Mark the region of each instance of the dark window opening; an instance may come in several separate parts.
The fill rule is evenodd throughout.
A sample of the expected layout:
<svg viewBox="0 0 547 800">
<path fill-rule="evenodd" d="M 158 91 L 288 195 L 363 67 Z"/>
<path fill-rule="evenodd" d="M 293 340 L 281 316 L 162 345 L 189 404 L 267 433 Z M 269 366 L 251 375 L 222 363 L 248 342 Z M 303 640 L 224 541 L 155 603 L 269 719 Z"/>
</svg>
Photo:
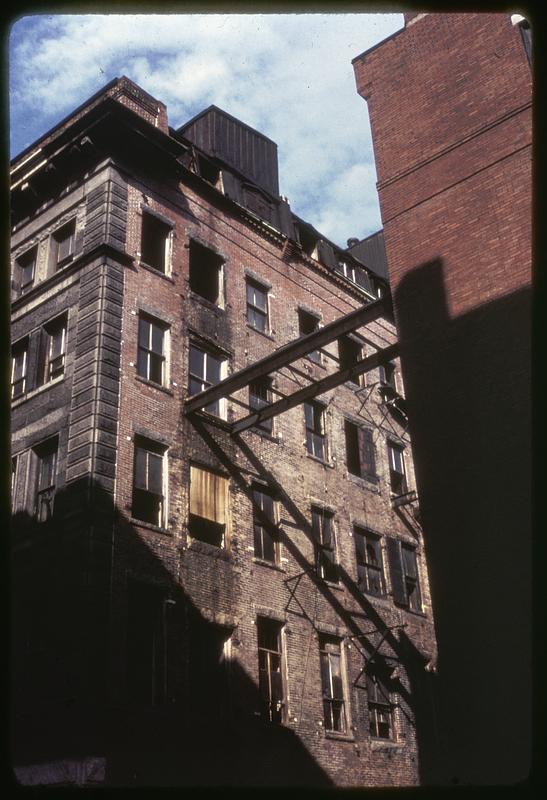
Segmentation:
<svg viewBox="0 0 547 800">
<path fill-rule="evenodd" d="M 166 448 L 162 445 L 140 437 L 135 437 L 134 471 L 132 505 L 132 516 L 141 521 L 161 527 L 164 523 L 165 512 L 164 467 L 164 459 Z"/>
<path fill-rule="evenodd" d="M 268 332 L 268 289 L 257 282 L 247 278 L 246 287 L 247 315 L 247 320 L 250 326 L 262 332 Z"/>
<path fill-rule="evenodd" d="M 318 241 L 318 237 L 314 234 L 305 226 L 297 223 L 295 226 L 296 235 L 301 246 L 305 253 L 310 256 L 313 256 L 317 246 Z"/>
<path fill-rule="evenodd" d="M 222 271 L 223 259 L 218 255 L 208 248 L 194 241 L 190 241 L 189 274 L 190 289 L 197 294 L 215 305 L 221 305 L 222 283 Z"/>
<path fill-rule="evenodd" d="M 373 439 L 373 432 L 367 428 L 362 428 L 346 420 L 345 423 L 346 457 L 347 468 L 350 473 L 366 479 L 373 482 L 377 482 L 375 455 L 375 451 Z"/>
<path fill-rule="evenodd" d="M 370 737 L 390 740 L 394 738 L 392 713 L 393 709 L 393 705 L 389 689 L 389 681 L 388 677 L 369 666 L 366 678 L 367 683 L 368 703 L 370 726 Z"/>
<path fill-rule="evenodd" d="M 154 706 L 160 705 L 165 701 L 166 687 L 166 656 L 165 649 L 164 600 L 162 591 L 157 587 L 130 579 L 128 583 L 127 647 L 127 686 L 129 698 L 133 703 Z"/>
<path fill-rule="evenodd" d="M 277 563 L 278 537 L 275 516 L 275 502 L 272 494 L 260 487 L 255 486 L 252 493 L 253 503 L 254 552 L 255 557 L 274 563 Z"/>
<path fill-rule="evenodd" d="M 208 544 L 218 547 L 226 547 L 226 529 L 228 485 L 227 479 L 209 470 L 191 465 L 190 472 L 190 502 L 188 528 L 189 535 L 193 538 Z"/>
<path fill-rule="evenodd" d="M 341 733 L 345 732 L 346 728 L 345 708 L 340 641 L 332 637 L 320 636 L 320 659 L 323 705 L 324 725 L 326 730 Z"/>
<path fill-rule="evenodd" d="M 57 436 L 53 438 L 35 448 L 34 452 L 37 458 L 36 494 L 35 505 L 35 515 L 38 522 L 47 522 L 53 515 L 54 501 L 56 481 L 58 440 Z"/>
<path fill-rule="evenodd" d="M 35 278 L 35 271 L 38 248 L 35 246 L 22 255 L 17 260 L 17 265 L 19 281 L 19 288 L 22 295 L 24 293 L 32 288 Z"/>
<path fill-rule="evenodd" d="M 167 272 L 168 253 L 169 239 L 171 231 L 171 226 L 164 222 L 154 215 L 143 212 L 142 217 L 141 242 L 141 261 L 147 265 L 163 273 Z"/>
<path fill-rule="evenodd" d="M 324 509 L 314 507 L 312 510 L 312 530 L 314 538 L 315 547 L 316 569 L 318 575 L 325 580 L 336 583 L 338 582 L 338 567 L 336 561 L 336 553 L 334 527 L 332 514 Z"/>
<path fill-rule="evenodd" d="M 11 383 L 11 395 L 12 399 L 16 399 L 25 394 L 26 390 L 27 365 L 28 351 L 28 339 L 26 338 L 18 342 L 12 347 L 12 360 Z"/>
<path fill-rule="evenodd" d="M 259 411 L 264 407 L 272 404 L 271 379 L 268 377 L 253 380 L 249 385 L 249 404 L 251 411 Z M 272 435 L 273 427 L 273 418 L 258 422 L 253 429 Z"/>
<path fill-rule="evenodd" d="M 139 376 L 161 385 L 165 385 L 166 379 L 166 365 L 165 344 L 167 327 L 163 324 L 145 315 L 139 315 L 139 329 L 137 363 L 137 372 Z"/>
<path fill-rule="evenodd" d="M 326 439 L 324 427 L 324 406 L 316 402 L 304 403 L 305 420 L 306 428 L 306 446 L 308 453 L 321 460 L 325 460 L 326 456 Z"/>
<path fill-rule="evenodd" d="M 261 716 L 263 720 L 275 724 L 282 723 L 282 714 L 284 703 L 282 672 L 281 627 L 279 623 L 266 618 L 257 618 L 258 655 L 259 659 L 259 687 Z"/>
<path fill-rule="evenodd" d="M 216 185 L 219 177 L 220 169 L 211 161 L 200 154 L 198 156 L 198 167 L 200 176 L 209 183 Z"/>
<path fill-rule="evenodd" d="M 360 342 L 349 335 L 345 335 L 338 340 L 340 370 L 344 370 L 349 369 L 357 364 L 362 358 L 362 346 Z M 360 376 L 352 376 L 349 380 L 354 384 L 360 386 Z"/>
<path fill-rule="evenodd" d="M 388 452 L 390 472 L 390 480 L 392 493 L 396 495 L 401 495 L 407 493 L 407 486 L 404 462 L 404 448 L 392 442 L 388 442 Z"/>
<path fill-rule="evenodd" d="M 355 528 L 354 533 L 358 580 L 358 588 L 363 592 L 378 596 L 385 594 L 385 586 L 382 555 L 380 538 L 366 530 Z"/>
<path fill-rule="evenodd" d="M 316 316 L 302 309 L 298 309 L 299 329 L 299 335 L 302 336 L 312 333 L 319 330 L 319 317 Z M 307 354 L 307 358 L 316 363 L 321 363 L 321 355 L 319 350 L 313 350 Z"/>
<path fill-rule="evenodd" d="M 413 611 L 420 612 L 422 604 L 416 552 L 415 548 L 394 538 L 386 538 L 392 587 L 393 598 L 396 603 Z"/>
<path fill-rule="evenodd" d="M 226 652 L 229 646 L 231 631 L 224 627 L 215 625 L 208 621 L 204 622 L 197 612 L 188 612 L 189 625 L 188 638 L 188 664 L 189 668 L 188 683 L 188 698 L 193 722 L 196 716 L 201 719 L 217 722 L 228 718 L 230 707 L 229 659 Z"/>
<path fill-rule="evenodd" d="M 189 357 L 189 396 L 197 394 L 214 385 L 218 384 L 222 378 L 222 373 L 224 360 L 199 346 L 191 342 Z M 206 406 L 202 409 L 217 416 L 221 416 L 221 400 L 218 400 Z"/>
<path fill-rule="evenodd" d="M 396 391 L 395 366 L 393 363 L 389 362 L 384 365 L 380 365 L 379 370 L 379 377 L 381 385 L 389 387 Z"/>
<path fill-rule="evenodd" d="M 61 268 L 71 261 L 74 255 L 75 245 L 76 220 L 74 218 L 53 234 L 53 241 L 55 249 L 55 261 L 57 270 Z"/>
</svg>

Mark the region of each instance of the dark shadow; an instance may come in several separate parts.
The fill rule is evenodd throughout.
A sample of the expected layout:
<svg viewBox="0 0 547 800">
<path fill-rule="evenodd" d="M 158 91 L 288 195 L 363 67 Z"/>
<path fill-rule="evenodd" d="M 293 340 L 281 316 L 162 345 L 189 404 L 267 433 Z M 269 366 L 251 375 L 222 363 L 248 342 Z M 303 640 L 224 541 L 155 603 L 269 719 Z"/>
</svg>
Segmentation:
<svg viewBox="0 0 547 800">
<path fill-rule="evenodd" d="M 332 783 L 292 730 L 264 722 L 259 716 L 260 702 L 257 686 L 234 660 L 224 662 L 226 640 L 237 646 L 233 619 L 206 620 L 175 578 L 177 566 L 168 559 L 162 560 L 112 503 L 111 496 L 97 484 L 83 479 L 56 493 L 53 519 L 40 523 L 24 512 L 13 517 L 11 661 L 11 759 L 21 784 L 136 786 L 284 786 L 325 787 Z"/>
<path fill-rule="evenodd" d="M 529 289 L 510 294 L 451 319 L 448 312 L 443 281 L 443 263 L 439 260 L 415 268 L 399 283 L 394 299 L 404 377 L 439 650 L 437 696 L 442 753 L 431 775 L 424 775 L 425 780 L 443 783 L 513 783 L 526 778 L 531 767 L 531 441 L 530 363 L 531 297 Z"/>
</svg>

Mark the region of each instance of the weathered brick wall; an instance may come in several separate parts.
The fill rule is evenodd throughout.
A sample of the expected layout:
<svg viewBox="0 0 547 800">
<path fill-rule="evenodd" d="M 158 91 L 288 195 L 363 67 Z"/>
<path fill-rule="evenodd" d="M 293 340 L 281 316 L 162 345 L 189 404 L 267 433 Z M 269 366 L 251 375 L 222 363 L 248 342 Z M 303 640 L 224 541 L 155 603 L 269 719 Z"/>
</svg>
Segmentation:
<svg viewBox="0 0 547 800">
<path fill-rule="evenodd" d="M 434 780 L 511 783 L 525 776 L 529 767 L 529 706 L 530 443 L 531 117 L 531 72 L 519 30 L 511 25 L 509 14 L 429 14 L 409 20 L 406 28 L 354 61 L 358 91 L 368 102 L 374 141 L 380 202 L 401 352 L 431 577 L 439 646 L 439 699 L 443 756 L 435 766 Z M 504 687 L 513 681 L 523 689 L 522 701 L 507 712 Z M 510 550 L 518 529 L 519 571 L 501 554 Z M 506 586 L 512 585 L 509 607 Z"/>
</svg>

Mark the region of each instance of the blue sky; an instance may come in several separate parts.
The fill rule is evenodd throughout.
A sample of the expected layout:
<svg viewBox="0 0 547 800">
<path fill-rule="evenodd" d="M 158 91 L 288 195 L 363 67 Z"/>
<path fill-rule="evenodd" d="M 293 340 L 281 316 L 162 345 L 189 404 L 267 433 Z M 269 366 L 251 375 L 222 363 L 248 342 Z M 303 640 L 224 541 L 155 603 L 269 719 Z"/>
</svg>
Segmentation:
<svg viewBox="0 0 547 800">
<path fill-rule="evenodd" d="M 363 238 L 381 227 L 375 184 L 376 178 L 366 102 L 357 95 L 351 59 L 404 26 L 402 14 L 326 14 L 34 15 L 15 21 L 10 34 L 10 126 L 12 156 L 16 155 L 113 78 L 124 74 L 167 105 L 170 126 L 177 127 L 212 103 L 272 138 L 278 145 L 281 193 L 287 196 L 293 210 L 342 247 L 351 236 Z"/>
</svg>

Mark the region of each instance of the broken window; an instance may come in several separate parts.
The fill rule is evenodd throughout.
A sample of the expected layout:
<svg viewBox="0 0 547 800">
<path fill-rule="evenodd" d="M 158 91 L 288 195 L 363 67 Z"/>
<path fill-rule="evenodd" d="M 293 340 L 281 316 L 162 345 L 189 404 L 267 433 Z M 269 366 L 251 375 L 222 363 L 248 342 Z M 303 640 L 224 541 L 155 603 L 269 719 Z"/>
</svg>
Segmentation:
<svg viewBox="0 0 547 800">
<path fill-rule="evenodd" d="M 272 493 L 259 486 L 254 486 L 252 495 L 253 499 L 254 550 L 254 556 L 273 563 L 277 563 L 278 535 L 275 516 L 275 503 Z"/>
<path fill-rule="evenodd" d="M 380 365 L 379 370 L 379 378 L 381 386 L 387 386 L 396 391 L 395 366 L 392 362 L 389 362 L 384 365 Z"/>
<path fill-rule="evenodd" d="M 390 740 L 394 738 L 393 733 L 393 724 L 392 713 L 393 705 L 391 695 L 389 689 L 389 677 L 380 670 L 371 665 L 367 669 L 367 673 L 366 678 L 367 686 L 370 733 L 371 737 Z"/>
<path fill-rule="evenodd" d="M 338 339 L 339 357 L 339 362 L 340 370 L 344 370 L 349 369 L 357 364 L 362 358 L 362 345 L 356 338 L 349 335 L 346 335 Z M 360 376 L 353 376 L 348 379 L 358 387 L 360 384 Z"/>
<path fill-rule="evenodd" d="M 12 400 L 16 399 L 25 394 L 26 390 L 27 369 L 28 347 L 28 337 L 14 344 L 12 348 L 11 393 Z"/>
<path fill-rule="evenodd" d="M 222 305 L 223 259 L 210 249 L 191 239 L 189 257 L 189 278 L 190 288 L 193 292 L 216 305 Z"/>
<path fill-rule="evenodd" d="M 41 385 L 62 376 L 65 370 L 67 315 L 63 315 L 47 323 L 40 332 L 40 340 L 37 364 L 37 386 Z"/>
<path fill-rule="evenodd" d="M 166 665 L 164 617 L 164 599 L 162 590 L 158 587 L 131 579 L 128 583 L 127 632 L 126 642 L 127 662 L 127 685 L 129 699 L 134 703 L 152 706 L 161 705 L 165 699 L 166 678 L 165 669 Z"/>
<path fill-rule="evenodd" d="M 327 581 L 338 583 L 338 567 L 336 561 L 336 553 L 333 514 L 322 508 L 312 507 L 312 529 L 315 547 L 316 569 L 319 576 Z"/>
<path fill-rule="evenodd" d="M 354 533 L 358 580 L 358 588 L 363 592 L 379 596 L 385 594 L 385 587 L 381 546 L 381 541 L 379 537 L 366 530 L 355 528 Z"/>
<path fill-rule="evenodd" d="M 325 460 L 326 456 L 326 439 L 324 421 L 324 406 L 316 401 L 312 401 L 304 404 L 306 431 L 306 446 L 308 453 L 321 460 Z"/>
<path fill-rule="evenodd" d="M 19 257 L 16 263 L 17 275 L 20 293 L 22 294 L 31 289 L 34 283 L 38 247 L 34 246 Z"/>
<path fill-rule="evenodd" d="M 136 435 L 135 440 L 132 515 L 135 519 L 161 527 L 165 525 L 165 494 L 164 467 L 166 447 L 158 443 Z"/>
<path fill-rule="evenodd" d="M 189 355 L 189 396 L 199 393 L 210 387 L 219 383 L 223 377 L 223 373 L 225 369 L 226 361 L 218 355 L 214 354 L 195 343 L 191 343 Z M 220 417 L 225 418 L 225 401 L 220 399 L 204 407 L 203 410 Z"/>
<path fill-rule="evenodd" d="M 257 622 L 257 631 L 259 666 L 259 690 L 261 705 L 261 715 L 264 720 L 271 723 L 278 724 L 282 722 L 282 714 L 284 703 L 282 672 L 281 629 L 281 624 L 271 619 L 258 617 Z"/>
<path fill-rule="evenodd" d="M 390 480 L 392 493 L 398 496 L 407 493 L 407 486 L 404 462 L 404 447 L 393 442 L 388 442 L 388 453 L 390 473 Z"/>
<path fill-rule="evenodd" d="M 161 385 L 166 385 L 166 343 L 168 330 L 166 325 L 142 313 L 139 317 L 139 329 L 137 363 L 137 372 L 139 376 Z"/>
<path fill-rule="evenodd" d="M 53 510 L 56 480 L 57 463 L 58 437 L 56 436 L 34 448 L 34 452 L 37 459 L 36 487 L 35 508 L 35 515 L 38 522 L 46 522 L 53 516 Z"/>
<path fill-rule="evenodd" d="M 373 440 L 373 432 L 368 428 L 360 427 L 345 419 L 346 458 L 347 468 L 350 473 L 366 479 L 373 482 L 377 482 L 375 455 L 375 450 Z"/>
<path fill-rule="evenodd" d="M 422 611 L 420 585 L 416 553 L 416 549 L 412 546 L 390 537 L 386 538 L 393 598 L 396 603 L 417 612 Z"/>
<path fill-rule="evenodd" d="M 315 332 L 319 329 L 320 318 L 317 316 L 301 308 L 298 309 L 299 331 L 299 335 L 302 336 Z M 314 350 L 306 354 L 308 359 L 316 363 L 321 363 L 321 355 L 319 350 Z"/>
<path fill-rule="evenodd" d="M 200 541 L 219 547 L 226 547 L 226 529 L 228 498 L 228 480 L 224 477 L 207 469 L 191 465 L 190 470 L 190 501 L 188 530 L 191 537 Z"/>
<path fill-rule="evenodd" d="M 263 377 L 250 382 L 249 387 L 249 404 L 251 411 L 260 411 L 260 409 L 271 404 L 272 400 L 271 385 L 271 379 L 268 377 Z M 272 435 L 273 427 L 273 418 L 258 422 L 253 429 Z"/>
<path fill-rule="evenodd" d="M 247 278 L 246 285 L 247 317 L 247 321 L 251 327 L 262 332 L 268 332 L 269 327 L 268 312 L 268 288 L 254 280 Z"/>
<path fill-rule="evenodd" d="M 164 274 L 168 272 L 169 246 L 171 230 L 171 226 L 154 215 L 143 211 L 142 217 L 141 240 L 141 261 L 145 264 L 155 269 Z"/>
<path fill-rule="evenodd" d="M 320 657 L 323 709 L 325 730 L 334 732 L 343 733 L 346 729 L 346 722 L 341 650 L 340 640 L 329 636 L 320 636 Z"/>
</svg>

